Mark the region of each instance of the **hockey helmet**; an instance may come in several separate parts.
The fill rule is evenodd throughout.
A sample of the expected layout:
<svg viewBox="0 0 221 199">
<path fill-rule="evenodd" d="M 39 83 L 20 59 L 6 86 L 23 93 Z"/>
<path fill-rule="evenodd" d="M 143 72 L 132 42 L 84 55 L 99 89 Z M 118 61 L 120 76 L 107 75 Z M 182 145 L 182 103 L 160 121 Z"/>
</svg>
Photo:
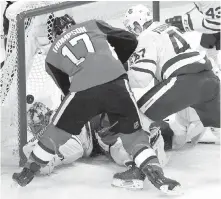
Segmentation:
<svg viewBox="0 0 221 199">
<path fill-rule="evenodd" d="M 76 24 L 76 23 L 73 18 L 66 14 L 65 15 L 60 17 L 56 17 L 53 24 L 53 31 L 55 39 L 58 35 L 60 35 L 66 31 L 67 29 Z"/>
<path fill-rule="evenodd" d="M 138 36 L 138 35 L 148 27 L 150 26 L 153 21 L 153 17 L 152 14 L 149 9 L 145 6 L 141 4 L 139 4 L 128 9 L 124 17 L 123 23 L 124 25 L 128 30 L 130 32 Z"/>
</svg>

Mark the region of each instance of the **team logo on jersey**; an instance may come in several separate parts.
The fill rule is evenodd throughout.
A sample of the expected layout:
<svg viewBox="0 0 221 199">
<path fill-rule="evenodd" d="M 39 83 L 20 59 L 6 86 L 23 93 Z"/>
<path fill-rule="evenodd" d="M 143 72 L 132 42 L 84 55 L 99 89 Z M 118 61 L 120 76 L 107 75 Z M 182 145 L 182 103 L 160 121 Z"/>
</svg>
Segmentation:
<svg viewBox="0 0 221 199">
<path fill-rule="evenodd" d="M 133 9 L 129 9 L 128 12 L 130 14 L 134 13 L 133 12 Z"/>
<path fill-rule="evenodd" d="M 134 129 L 138 129 L 139 127 L 140 126 L 138 121 L 137 120 L 134 124 Z"/>
<path fill-rule="evenodd" d="M 141 59 L 144 58 L 144 57 L 146 50 L 147 49 L 143 48 L 142 49 L 133 53 L 129 59 L 129 63 L 130 65 L 134 64 Z"/>
</svg>

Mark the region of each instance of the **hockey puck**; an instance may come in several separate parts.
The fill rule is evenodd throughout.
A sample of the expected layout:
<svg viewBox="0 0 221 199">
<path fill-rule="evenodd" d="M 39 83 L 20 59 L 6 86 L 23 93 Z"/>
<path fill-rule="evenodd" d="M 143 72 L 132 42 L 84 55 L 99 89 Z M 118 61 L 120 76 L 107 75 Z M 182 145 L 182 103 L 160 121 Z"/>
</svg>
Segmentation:
<svg viewBox="0 0 221 199">
<path fill-rule="evenodd" d="M 28 104 L 32 104 L 34 101 L 34 96 L 32 95 L 27 95 L 26 98 L 26 100 Z"/>
</svg>

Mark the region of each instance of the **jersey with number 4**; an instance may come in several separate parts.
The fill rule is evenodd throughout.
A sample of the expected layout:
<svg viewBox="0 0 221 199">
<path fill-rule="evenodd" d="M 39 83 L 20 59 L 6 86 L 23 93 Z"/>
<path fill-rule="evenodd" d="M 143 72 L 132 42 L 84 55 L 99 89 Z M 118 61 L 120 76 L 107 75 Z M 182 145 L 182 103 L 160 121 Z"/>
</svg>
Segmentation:
<svg viewBox="0 0 221 199">
<path fill-rule="evenodd" d="M 170 77 L 176 76 L 182 74 L 191 73 L 195 73 L 204 70 L 198 66 L 193 67 L 189 64 L 199 61 L 205 62 L 204 58 L 205 55 L 191 49 L 190 45 L 187 42 L 183 37 L 182 33 L 175 27 L 170 26 L 167 24 L 162 24 L 155 21 L 148 29 L 142 32 L 138 38 L 138 45 L 135 51 L 131 57 L 129 63 L 130 67 L 128 74 L 130 81 L 131 86 L 137 88 L 142 87 L 146 87 L 150 83 L 153 78 L 159 82 Z"/>
<path fill-rule="evenodd" d="M 126 31 L 112 27 L 102 21 L 91 20 L 73 26 L 55 40 L 52 45 L 48 53 L 46 60 L 46 69 L 53 78 L 59 87 L 63 90 L 69 79 L 70 83 L 69 91 L 73 92 L 77 92 L 109 82 L 117 78 L 126 72 L 122 64 L 124 62 L 128 59 L 134 50 L 137 44 L 136 38 L 130 33 Z M 127 49 L 123 50 L 123 45 Z M 67 93 L 67 84 L 65 93 Z M 123 53 L 118 52 L 123 51 Z"/>
<path fill-rule="evenodd" d="M 194 3 L 196 7 L 197 8 L 189 12 L 191 19 L 193 27 L 193 29 L 204 33 L 211 33 L 220 32 L 221 26 L 220 17 L 221 19 L 221 8 L 220 1 L 198 1 Z"/>
</svg>

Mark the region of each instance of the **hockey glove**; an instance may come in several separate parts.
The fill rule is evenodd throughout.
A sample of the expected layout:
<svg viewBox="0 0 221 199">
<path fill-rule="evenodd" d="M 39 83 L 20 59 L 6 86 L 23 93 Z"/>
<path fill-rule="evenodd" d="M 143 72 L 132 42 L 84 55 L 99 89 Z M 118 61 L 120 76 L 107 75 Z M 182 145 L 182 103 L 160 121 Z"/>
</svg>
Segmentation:
<svg viewBox="0 0 221 199">
<path fill-rule="evenodd" d="M 175 16 L 171 18 L 166 19 L 165 21 L 166 23 L 176 27 L 180 29 L 180 30 L 184 32 L 193 31 L 193 27 L 191 19 L 189 14 L 186 14 L 182 16 Z"/>
</svg>

